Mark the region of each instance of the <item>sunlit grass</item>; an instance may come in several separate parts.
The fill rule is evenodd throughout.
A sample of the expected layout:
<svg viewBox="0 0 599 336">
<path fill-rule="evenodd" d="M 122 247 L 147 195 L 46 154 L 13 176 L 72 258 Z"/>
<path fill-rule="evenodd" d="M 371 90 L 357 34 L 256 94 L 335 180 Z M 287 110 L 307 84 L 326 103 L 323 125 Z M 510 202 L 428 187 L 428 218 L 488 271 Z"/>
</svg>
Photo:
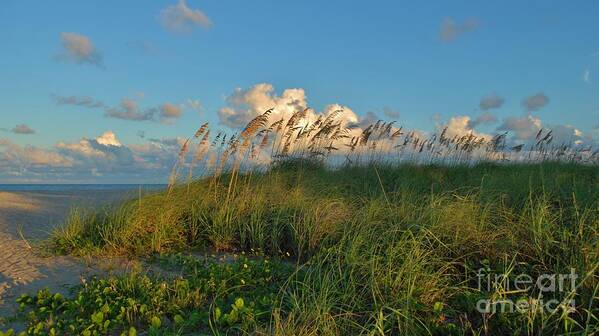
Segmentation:
<svg viewBox="0 0 599 336">
<path fill-rule="evenodd" d="M 55 251 L 74 254 L 96 253 L 143 256 L 193 250 L 258 251 L 269 256 L 286 259 L 302 272 L 290 276 L 277 293 L 280 306 L 271 308 L 272 318 L 249 328 L 254 331 L 277 334 L 372 334 L 499 333 L 574 332 L 597 327 L 599 203 L 597 167 L 565 164 L 446 166 L 378 165 L 329 169 L 314 163 L 298 161 L 276 167 L 267 172 L 239 176 L 234 189 L 229 188 L 230 175 L 200 180 L 93 214 L 75 210 L 63 231 L 57 231 L 52 239 Z M 475 309 L 478 299 L 506 296 L 499 290 L 484 292 L 478 290 L 476 274 L 480 268 L 489 268 L 490 272 L 502 274 L 566 274 L 573 267 L 579 276 L 575 293 L 563 292 L 545 294 L 545 299 L 554 298 L 561 302 L 575 295 L 576 309 L 565 314 L 531 313 L 482 314 Z M 538 291 L 521 294 L 537 301 Z"/>
</svg>

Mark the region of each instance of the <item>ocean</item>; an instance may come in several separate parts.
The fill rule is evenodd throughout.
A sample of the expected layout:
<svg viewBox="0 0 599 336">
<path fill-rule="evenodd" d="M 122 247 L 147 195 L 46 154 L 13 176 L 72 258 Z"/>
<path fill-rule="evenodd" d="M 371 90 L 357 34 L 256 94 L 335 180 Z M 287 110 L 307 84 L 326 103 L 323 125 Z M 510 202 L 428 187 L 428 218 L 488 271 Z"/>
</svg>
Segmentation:
<svg viewBox="0 0 599 336">
<path fill-rule="evenodd" d="M 137 191 L 141 189 L 143 191 L 155 191 L 166 188 L 167 184 L 0 184 L 0 191 L 21 192 L 66 192 L 89 191 Z"/>
</svg>

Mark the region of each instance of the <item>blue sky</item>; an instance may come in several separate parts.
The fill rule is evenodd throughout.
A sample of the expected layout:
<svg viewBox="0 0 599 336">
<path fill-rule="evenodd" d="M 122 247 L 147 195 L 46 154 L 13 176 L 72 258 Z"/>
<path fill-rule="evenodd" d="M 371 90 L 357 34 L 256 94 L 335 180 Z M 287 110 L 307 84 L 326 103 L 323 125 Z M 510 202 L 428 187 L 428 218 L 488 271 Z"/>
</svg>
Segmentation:
<svg viewBox="0 0 599 336">
<path fill-rule="evenodd" d="M 342 104 L 364 119 L 370 111 L 384 119 L 386 109 L 406 127 L 429 131 L 456 116 L 467 116 L 471 121 L 486 112 L 496 120 L 478 124 L 476 131 L 491 134 L 518 124 L 516 119 L 532 116 L 546 127 L 570 125 L 590 144 L 599 136 L 599 50 L 599 3 L 595 1 L 507 1 L 485 2 L 475 1 L 415 2 L 393 1 L 185 1 L 26 1 L 6 0 L 0 9 L 0 136 L 0 160 L 27 162 L 15 168 L 16 164 L 0 163 L 0 182 L 53 180 L 94 181 L 112 180 L 116 173 L 110 169 L 100 174 L 84 175 L 86 169 L 59 177 L 44 173 L 43 161 L 30 161 L 26 148 L 34 148 L 49 155 L 67 155 L 57 144 L 75 144 L 84 139 L 95 139 L 110 130 L 122 145 L 142 145 L 150 139 L 171 139 L 189 135 L 205 120 L 224 128 L 238 126 L 224 120 L 219 110 L 227 105 L 243 114 L 259 106 L 248 102 L 233 106 L 226 100 L 239 88 L 250 93 L 256 84 L 268 83 L 275 89 L 261 94 L 280 96 L 285 89 L 303 88 L 308 105 L 321 112 L 329 104 Z M 133 102 L 140 112 L 154 111 L 153 120 L 128 120 L 109 116 L 108 110 L 121 111 L 123 99 Z M 103 107 L 89 108 L 79 104 L 58 104 L 60 97 L 88 97 Z M 484 112 L 479 106 L 484 97 L 500 97 L 501 105 Z M 536 105 L 527 111 L 522 100 L 537 96 Z M 162 115 L 166 102 L 177 108 L 170 117 Z M 202 110 L 192 108 L 189 100 L 201 103 Z"/>
</svg>

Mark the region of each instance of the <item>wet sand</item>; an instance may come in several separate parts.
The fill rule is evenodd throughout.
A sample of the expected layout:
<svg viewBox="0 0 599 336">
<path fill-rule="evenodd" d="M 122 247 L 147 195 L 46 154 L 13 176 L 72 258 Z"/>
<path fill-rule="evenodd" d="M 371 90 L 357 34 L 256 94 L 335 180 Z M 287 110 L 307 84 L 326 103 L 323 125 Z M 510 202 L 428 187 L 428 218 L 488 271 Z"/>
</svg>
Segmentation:
<svg viewBox="0 0 599 336">
<path fill-rule="evenodd" d="M 33 293 L 40 289 L 47 287 L 51 290 L 67 293 L 65 288 L 80 283 L 81 279 L 106 273 L 112 266 L 73 257 L 41 257 L 35 247 L 37 242 L 48 237 L 54 227 L 62 224 L 72 206 L 92 206 L 97 208 L 122 199 L 128 194 L 122 191 L 91 191 L 48 192 L 6 192 L 0 191 L 0 317 L 10 315 L 15 307 L 15 298 L 24 293 Z"/>
</svg>

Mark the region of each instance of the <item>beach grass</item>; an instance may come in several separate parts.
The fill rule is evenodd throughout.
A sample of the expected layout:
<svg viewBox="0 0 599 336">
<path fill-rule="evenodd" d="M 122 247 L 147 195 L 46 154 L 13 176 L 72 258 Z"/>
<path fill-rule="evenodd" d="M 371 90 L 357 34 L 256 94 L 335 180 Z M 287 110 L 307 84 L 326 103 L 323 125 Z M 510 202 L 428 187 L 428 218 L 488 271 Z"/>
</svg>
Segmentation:
<svg viewBox="0 0 599 336">
<path fill-rule="evenodd" d="M 98 212 L 74 210 L 65 225 L 51 236 L 51 245 L 56 253 L 150 256 L 196 251 L 244 252 L 283 261 L 295 269 L 280 285 L 267 318 L 234 332 L 242 333 L 313 335 L 322 334 L 567 334 L 596 332 L 598 327 L 599 255 L 599 170 L 594 166 L 562 163 L 514 164 L 509 165 L 488 163 L 460 166 L 371 164 L 330 169 L 316 162 L 297 160 L 278 165 L 265 172 L 239 175 L 232 189 L 232 174 L 199 180 Z M 577 276 L 574 287 L 542 292 L 537 285 L 523 292 L 514 289 L 517 276 L 524 274 L 536 280 L 544 275 L 572 274 Z M 480 312 L 479 300 L 498 302 L 503 299 L 518 300 L 532 305 L 553 300 L 556 310 L 533 309 Z M 240 327 L 221 325 L 224 331 Z"/>
</svg>

